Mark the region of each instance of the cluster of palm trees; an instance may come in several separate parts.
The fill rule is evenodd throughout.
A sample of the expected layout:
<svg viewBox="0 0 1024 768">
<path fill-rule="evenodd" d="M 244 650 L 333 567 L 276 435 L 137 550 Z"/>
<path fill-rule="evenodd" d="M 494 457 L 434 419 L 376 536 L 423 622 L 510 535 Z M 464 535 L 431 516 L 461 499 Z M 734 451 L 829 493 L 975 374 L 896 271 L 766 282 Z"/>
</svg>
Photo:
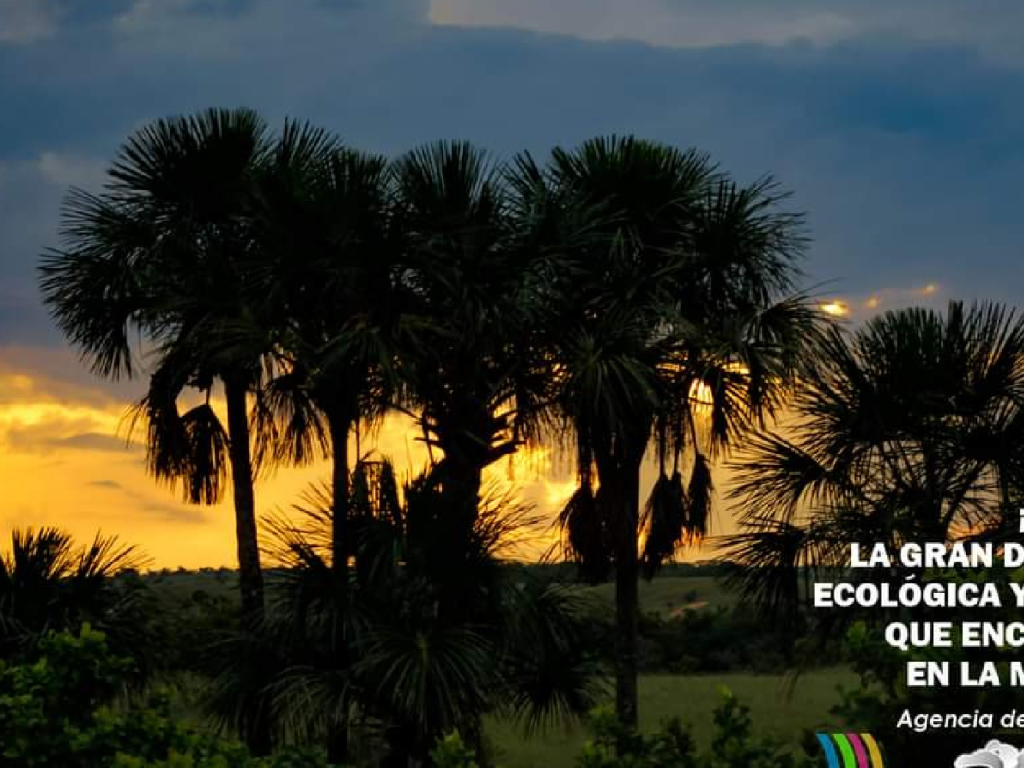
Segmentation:
<svg viewBox="0 0 1024 768">
<path fill-rule="evenodd" d="M 593 697 L 582 679 L 578 615 L 551 589 L 508 591 L 493 574 L 495 548 L 508 524 L 491 509 L 481 482 L 485 468 L 530 442 L 546 442 L 574 457 L 579 486 L 561 514 L 565 552 L 590 580 L 616 579 L 616 712 L 627 725 L 637 724 L 637 578 L 651 575 L 680 545 L 705 536 L 713 497 L 712 467 L 741 437 L 747 445 L 734 498 L 744 504 L 743 532 L 729 543 L 746 596 L 768 607 L 794 609 L 816 568 L 843 566 L 847 541 L 993 535 L 1024 482 L 1024 321 L 999 305 L 891 312 L 850 333 L 832 324 L 798 284 L 806 240 L 801 217 L 783 209 L 785 197 L 770 179 L 740 186 L 702 154 L 633 138 L 596 138 L 539 162 L 526 153 L 502 162 L 470 144 L 439 142 L 391 159 L 354 150 L 320 128 L 290 121 L 276 134 L 253 111 L 214 111 L 154 122 L 125 142 L 100 192 L 71 191 L 63 214 L 63 245 L 43 258 L 41 282 L 45 299 L 64 333 L 101 376 L 146 376 L 149 387 L 135 414 L 145 429 L 149 470 L 195 503 L 214 503 L 231 484 L 235 511 L 244 631 L 263 675 L 236 674 L 224 688 L 254 742 L 271 718 L 327 736 L 334 757 L 345 756 L 351 716 L 390 723 L 389 739 L 422 759 L 431 736 L 455 724 L 473 730 L 494 707 L 527 708 L 531 717 L 582 710 Z M 261 467 L 331 460 L 331 482 L 300 524 L 278 521 L 269 527 L 285 577 L 267 606 L 254 487 Z M 416 419 L 433 456 L 428 471 L 400 495 L 388 464 L 374 466 L 349 455 L 349 436 L 397 411 Z M 640 466 L 653 459 L 659 471 L 646 506 L 640 503 Z M 782 434 L 761 429 L 789 402 L 792 421 Z M 227 408 L 223 423 L 210 403 L 219 386 Z M 427 648 L 438 665 L 421 666 Z"/>
<path fill-rule="evenodd" d="M 61 329 L 99 375 L 113 378 L 145 374 L 149 386 L 135 413 L 145 429 L 149 470 L 159 479 L 181 487 L 188 502 L 214 503 L 230 483 L 234 502 L 243 615 L 250 629 L 267 621 L 254 484 L 261 467 L 327 458 L 333 463 L 325 556 L 342 614 L 354 606 L 363 544 L 356 534 L 349 439 L 355 430 L 398 411 L 416 418 L 434 457 L 429 483 L 443 512 L 446 552 L 469 553 L 480 535 L 482 471 L 528 442 L 547 441 L 573 454 L 580 486 L 562 513 L 566 551 L 594 580 L 616 574 L 616 711 L 629 726 L 637 722 L 637 580 L 706 530 L 712 497 L 711 464 L 737 439 L 775 414 L 826 333 L 828 319 L 798 285 L 806 240 L 801 217 L 784 209 L 785 196 L 770 179 L 739 185 L 704 155 L 634 138 L 597 138 L 539 161 L 524 153 L 504 163 L 468 143 L 437 142 L 392 159 L 357 151 L 321 128 L 290 121 L 277 133 L 249 110 L 210 110 L 196 115 L 155 121 L 126 140 L 100 192 L 71 191 L 64 209 L 61 247 L 45 255 L 41 270 L 42 293 Z M 660 472 L 647 506 L 640 511 L 640 470 L 652 455 Z M 218 386 L 227 405 L 224 423 L 210 404 Z"/>
</svg>

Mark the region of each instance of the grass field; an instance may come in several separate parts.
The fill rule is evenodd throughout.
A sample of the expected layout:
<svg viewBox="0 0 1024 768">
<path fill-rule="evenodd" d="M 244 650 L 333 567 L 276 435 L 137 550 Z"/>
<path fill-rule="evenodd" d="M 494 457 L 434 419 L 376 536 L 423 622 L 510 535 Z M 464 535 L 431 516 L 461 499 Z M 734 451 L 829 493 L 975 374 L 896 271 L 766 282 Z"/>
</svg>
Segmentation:
<svg viewBox="0 0 1024 768">
<path fill-rule="evenodd" d="M 726 687 L 751 709 L 755 729 L 761 734 L 774 736 L 796 746 L 805 729 L 832 725 L 827 711 L 838 701 L 837 685 L 853 686 L 857 678 L 846 670 L 818 670 L 806 673 L 797 680 L 781 675 L 759 675 L 738 672 L 707 675 L 647 675 L 640 680 L 641 728 L 652 731 L 664 720 L 674 716 L 691 725 L 700 749 L 708 749 L 713 734 L 712 713 L 720 702 L 720 688 Z M 518 724 L 493 718 L 487 725 L 487 732 L 502 768 L 533 768 L 539 764 L 553 768 L 572 768 L 586 738 L 581 729 L 547 731 L 527 738 Z M 736 604 L 736 598 L 715 575 L 679 575 L 668 572 L 649 582 L 640 582 L 641 610 L 667 616 L 681 609 L 702 611 Z M 227 571 L 211 571 L 203 573 L 168 573 L 152 576 L 153 585 L 168 605 L 190 599 L 197 590 L 209 596 L 237 599 L 236 575 Z M 592 599 L 593 609 L 606 616 L 613 613 L 614 584 L 573 587 Z"/>
<path fill-rule="evenodd" d="M 641 609 L 646 612 L 654 612 L 667 615 L 678 609 L 692 604 L 714 606 L 729 606 L 736 602 L 736 595 L 728 590 L 718 578 L 711 576 L 663 576 L 649 582 L 642 580 L 639 585 Z M 581 591 L 608 605 L 608 610 L 613 611 L 614 585 L 609 583 L 590 587 L 581 587 Z"/>
<path fill-rule="evenodd" d="M 837 684 L 852 686 L 857 679 L 846 670 L 820 670 L 808 673 L 795 682 L 784 676 L 765 675 L 761 676 L 741 673 L 700 676 L 645 676 L 640 681 L 641 728 L 645 730 L 654 730 L 662 720 L 676 716 L 693 727 L 694 736 L 703 750 L 709 746 L 712 735 L 712 713 L 720 701 L 719 690 L 724 686 L 750 707 L 755 729 L 761 734 L 774 736 L 796 745 L 805 729 L 833 725 L 827 711 L 838 701 Z M 491 721 L 487 731 L 503 768 L 531 768 L 542 765 L 558 768 L 572 768 L 586 737 L 579 729 L 551 731 L 527 738 L 516 724 L 505 721 Z"/>
</svg>

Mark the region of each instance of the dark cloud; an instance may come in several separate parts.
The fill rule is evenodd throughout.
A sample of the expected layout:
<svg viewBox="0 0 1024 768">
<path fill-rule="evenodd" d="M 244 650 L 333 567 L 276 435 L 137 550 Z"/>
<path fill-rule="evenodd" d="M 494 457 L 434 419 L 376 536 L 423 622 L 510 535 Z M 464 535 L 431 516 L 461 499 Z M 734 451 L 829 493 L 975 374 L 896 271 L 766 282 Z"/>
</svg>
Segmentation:
<svg viewBox="0 0 1024 768">
<path fill-rule="evenodd" d="M 989 0 L 966 6 L 953 0 L 837 2 L 731 0 L 711 6 L 690 0 L 614 0 L 596 17 L 579 1 L 500 3 L 495 0 L 382 0 L 375 2 L 139 0 L 105 4 L 60 3 L 56 29 L 28 44 L 0 46 L 0 103 L 19 106 L 0 115 L 0 344 L 57 345 L 60 340 L 38 302 L 34 269 L 40 251 L 56 243 L 57 211 L 67 184 L 97 185 L 118 144 L 132 129 L 155 117 L 216 105 L 257 107 L 276 123 L 289 113 L 324 124 L 361 147 L 392 153 L 435 138 L 470 138 L 505 154 L 524 148 L 538 153 L 600 133 L 633 132 L 678 144 L 704 147 L 745 180 L 770 171 L 795 192 L 791 205 L 807 212 L 816 243 L 807 268 L 813 281 L 838 279 L 837 290 L 861 296 L 938 281 L 949 295 L 1015 300 L 1012 287 L 1024 279 L 1024 225 L 1016 210 L 1018 180 L 1023 170 L 1024 70 L 1010 53 L 1024 35 L 1024 6 Z"/>
<path fill-rule="evenodd" d="M 740 44 L 757 44 L 772 47 L 801 42 L 826 46 L 849 40 L 895 38 L 906 44 L 954 44 L 970 48 L 999 63 L 1021 62 L 1024 39 L 1024 8 L 1017 2 L 997 0 L 967 4 L 957 0 L 780 0 L 765 4 L 751 0 L 721 0 L 712 4 L 698 0 L 604 0 L 596 13 L 590 0 L 520 0 L 514 4 L 498 0 L 433 0 L 431 16 L 438 21 L 451 25 L 513 27 L 526 30 L 571 35 L 593 40 L 630 39 L 660 46 L 704 49 Z"/>
<path fill-rule="evenodd" d="M 209 508 L 196 506 L 175 505 L 168 503 L 148 503 L 137 508 L 145 516 L 158 520 L 195 525 L 203 525 L 210 522 L 210 516 L 217 511 Z"/>
<path fill-rule="evenodd" d="M 21 377 L 23 387 L 0 387 L 0 405 L 21 402 L 25 400 L 77 404 L 107 409 L 116 408 L 120 411 L 127 411 L 125 403 L 138 402 L 144 390 L 144 384 L 138 381 L 124 380 L 116 382 L 103 381 L 91 372 L 75 351 L 63 346 L 33 346 L 19 344 L 5 346 L 0 344 L 0 378 L 7 376 Z"/>
</svg>

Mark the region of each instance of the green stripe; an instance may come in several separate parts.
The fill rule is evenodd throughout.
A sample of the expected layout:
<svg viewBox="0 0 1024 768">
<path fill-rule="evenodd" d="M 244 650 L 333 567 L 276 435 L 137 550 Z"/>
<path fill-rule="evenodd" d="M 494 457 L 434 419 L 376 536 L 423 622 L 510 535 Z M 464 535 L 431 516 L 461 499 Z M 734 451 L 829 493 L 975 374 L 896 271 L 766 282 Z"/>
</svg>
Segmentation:
<svg viewBox="0 0 1024 768">
<path fill-rule="evenodd" d="M 843 760 L 843 768 L 858 768 L 854 750 L 848 738 L 845 734 L 833 734 Z"/>
</svg>

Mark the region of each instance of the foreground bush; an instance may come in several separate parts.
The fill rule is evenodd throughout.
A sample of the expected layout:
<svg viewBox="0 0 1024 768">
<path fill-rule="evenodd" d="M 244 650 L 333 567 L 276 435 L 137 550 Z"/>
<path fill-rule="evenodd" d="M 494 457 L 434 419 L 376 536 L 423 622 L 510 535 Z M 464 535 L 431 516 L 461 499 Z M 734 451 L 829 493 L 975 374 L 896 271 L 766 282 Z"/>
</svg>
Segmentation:
<svg viewBox="0 0 1024 768">
<path fill-rule="evenodd" d="M 610 711 L 598 710 L 589 723 L 594 738 L 588 741 L 579 760 L 579 768 L 704 768 L 798 768 L 803 765 L 802 757 L 796 757 L 772 739 L 755 737 L 748 707 L 742 704 L 729 691 L 723 691 L 721 703 L 714 713 L 715 732 L 710 752 L 699 755 L 689 729 L 676 718 L 666 721 L 658 732 L 647 737 L 622 726 Z"/>
<path fill-rule="evenodd" d="M 676 718 L 666 721 L 658 731 L 649 735 L 642 734 L 620 722 L 611 707 L 596 708 L 586 722 L 591 735 L 576 762 L 579 768 L 808 768 L 816 764 L 805 755 L 789 751 L 773 739 L 755 737 L 748 707 L 739 702 L 729 691 L 723 691 L 721 703 L 714 713 L 715 732 L 710 750 L 700 754 L 689 729 Z M 438 741 L 430 756 L 434 768 L 478 768 L 479 763 L 456 731 Z"/>
<path fill-rule="evenodd" d="M 156 695 L 144 704 L 116 704 L 134 663 L 110 654 L 104 635 L 85 625 L 78 635 L 52 633 L 40 639 L 38 660 L 28 663 L 0 666 L 0 763 L 7 768 L 34 768 L 41 765 L 74 768 L 326 768 L 326 763 L 315 754 L 291 753 L 260 759 L 252 758 L 242 744 L 193 730 L 171 719 L 168 698 Z"/>
<path fill-rule="evenodd" d="M 749 709 L 727 691 L 723 691 L 721 703 L 714 713 L 715 732 L 709 753 L 699 754 L 689 729 L 676 718 L 666 721 L 658 732 L 651 735 L 640 734 L 622 725 L 610 709 L 596 710 L 592 716 L 589 725 L 593 738 L 587 742 L 578 761 L 580 768 L 699 768 L 803 768 L 805 758 L 791 753 L 774 740 L 755 737 Z"/>
</svg>

